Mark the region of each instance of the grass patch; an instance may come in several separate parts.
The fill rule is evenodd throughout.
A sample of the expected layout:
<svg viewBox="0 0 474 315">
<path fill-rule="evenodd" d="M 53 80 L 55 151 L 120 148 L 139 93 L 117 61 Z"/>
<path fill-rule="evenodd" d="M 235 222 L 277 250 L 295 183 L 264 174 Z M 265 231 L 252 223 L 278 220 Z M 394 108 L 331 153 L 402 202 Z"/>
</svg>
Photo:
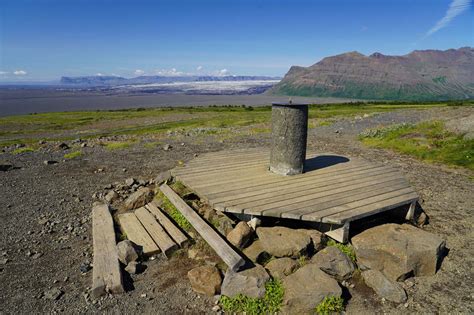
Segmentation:
<svg viewBox="0 0 474 315">
<path fill-rule="evenodd" d="M 189 222 L 180 212 L 169 200 L 161 191 L 155 196 L 155 199 L 159 200 L 161 204 L 161 207 L 182 229 L 186 231 L 190 231 L 192 229 L 192 225 Z"/>
<path fill-rule="evenodd" d="M 105 144 L 105 148 L 108 150 L 117 150 L 129 148 L 131 145 L 135 143 L 136 142 L 130 141 L 126 141 L 124 142 L 113 142 Z"/>
<path fill-rule="evenodd" d="M 315 310 L 316 313 L 319 314 L 323 315 L 327 315 L 335 313 L 342 313 L 344 310 L 344 300 L 340 297 L 331 296 L 329 297 L 325 297 L 323 301 L 319 303 Z"/>
<path fill-rule="evenodd" d="M 78 157 L 82 155 L 82 152 L 80 151 L 73 151 L 75 152 L 71 152 L 64 155 L 64 158 L 68 159 L 72 159 Z"/>
<path fill-rule="evenodd" d="M 339 243 L 331 239 L 329 239 L 326 244 L 326 246 L 333 246 L 337 248 L 342 252 L 348 256 L 353 262 L 356 262 L 356 256 L 355 252 L 353 248 L 350 244 L 345 244 Z"/>
<path fill-rule="evenodd" d="M 153 149 L 157 148 L 157 146 L 161 144 L 161 142 L 157 142 L 153 141 L 154 142 L 148 142 L 144 143 L 144 145 L 143 146 L 148 149 Z"/>
<path fill-rule="evenodd" d="M 394 125 L 389 127 L 364 131 L 359 137 L 363 143 L 370 146 L 394 150 L 401 153 L 410 155 L 422 160 L 430 162 L 438 162 L 453 166 L 459 166 L 474 170 L 474 140 L 466 140 L 460 135 L 447 131 L 444 127 L 444 123 L 440 121 L 429 121 L 420 123 L 415 125 L 407 124 Z"/>
<path fill-rule="evenodd" d="M 224 311 L 231 314 L 236 313 L 243 313 L 251 315 L 256 314 L 276 314 L 280 309 L 283 301 L 284 289 L 280 280 L 270 280 L 265 286 L 266 291 L 264 297 L 260 299 L 255 298 L 251 298 L 241 295 L 232 298 L 225 296 L 221 296 L 220 303 Z"/>
<path fill-rule="evenodd" d="M 19 154 L 29 152 L 34 152 L 35 150 L 34 148 L 30 147 L 23 147 L 16 149 L 12 151 L 12 154 Z"/>
</svg>

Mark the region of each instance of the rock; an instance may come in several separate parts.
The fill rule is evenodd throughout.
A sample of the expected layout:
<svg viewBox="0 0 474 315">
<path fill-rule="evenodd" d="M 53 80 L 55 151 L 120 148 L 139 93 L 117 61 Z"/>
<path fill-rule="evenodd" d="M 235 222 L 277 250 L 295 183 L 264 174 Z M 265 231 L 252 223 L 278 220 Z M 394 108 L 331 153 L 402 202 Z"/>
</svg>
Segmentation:
<svg viewBox="0 0 474 315">
<path fill-rule="evenodd" d="M 111 190 L 106 194 L 105 199 L 108 203 L 112 203 L 114 201 L 119 198 L 119 195 L 113 190 Z"/>
<path fill-rule="evenodd" d="M 233 230 L 228 233 L 227 238 L 230 243 L 239 248 L 243 248 L 249 241 L 253 234 L 252 230 L 245 221 L 240 221 Z"/>
<path fill-rule="evenodd" d="M 141 187 L 135 192 L 130 195 L 125 201 L 124 206 L 126 210 L 131 210 L 136 209 L 145 205 L 153 200 L 154 196 L 154 192 L 149 188 L 145 187 Z"/>
<path fill-rule="evenodd" d="M 301 229 L 301 231 L 303 231 L 310 237 L 313 244 L 313 247 L 315 251 L 318 251 L 324 248 L 323 241 L 323 234 L 320 232 L 314 229 Z"/>
<path fill-rule="evenodd" d="M 217 230 L 223 235 L 228 235 L 233 228 L 233 226 L 235 222 L 226 215 L 220 215 L 217 220 L 218 224 Z"/>
<path fill-rule="evenodd" d="M 166 151 L 168 151 L 172 149 L 172 146 L 170 144 L 166 144 L 163 146 L 163 150 Z"/>
<path fill-rule="evenodd" d="M 273 278 L 275 278 L 282 279 L 291 274 L 299 267 L 298 262 L 290 258 L 286 257 L 282 258 L 271 260 L 265 267 Z"/>
<path fill-rule="evenodd" d="M 135 180 L 134 178 L 128 178 L 125 180 L 125 184 L 130 187 L 134 185 L 136 181 Z"/>
<path fill-rule="evenodd" d="M 51 165 L 56 164 L 59 162 L 52 160 L 45 160 L 42 162 L 46 165 Z"/>
<path fill-rule="evenodd" d="M 319 267 L 314 264 L 307 264 L 282 280 L 285 291 L 282 312 L 289 314 L 313 314 L 316 306 L 326 297 L 330 296 L 341 297 L 342 291 L 337 281 L 319 269 Z"/>
<path fill-rule="evenodd" d="M 255 231 L 257 228 L 257 227 L 261 225 L 261 219 L 260 219 L 256 217 L 253 218 L 249 221 L 247 223 L 251 229 Z"/>
<path fill-rule="evenodd" d="M 87 147 L 87 143 L 85 142 L 80 145 L 82 148 Z"/>
<path fill-rule="evenodd" d="M 219 293 L 221 285 L 222 279 L 221 275 L 219 271 L 216 267 L 208 265 L 204 265 L 193 269 L 188 272 L 188 278 L 191 284 L 192 289 L 196 292 L 210 296 L 214 296 L 214 295 Z"/>
<path fill-rule="evenodd" d="M 367 230 L 352 238 L 352 243 L 355 250 L 359 267 L 363 270 L 365 269 L 380 270 L 389 280 L 396 281 L 403 280 L 412 273 L 416 276 L 426 276 L 435 274 L 444 254 L 445 245 L 445 241 L 437 236 L 410 225 L 406 224 L 401 225 L 395 224 L 385 224 Z"/>
<path fill-rule="evenodd" d="M 134 261 L 130 261 L 125 268 L 125 272 L 126 271 L 130 274 L 138 274 L 141 270 L 141 266 L 138 262 Z"/>
<path fill-rule="evenodd" d="M 155 177 L 154 181 L 156 185 L 162 184 L 162 183 L 166 182 L 172 178 L 171 174 L 169 170 L 161 172 Z"/>
<path fill-rule="evenodd" d="M 80 265 L 80 269 L 81 273 L 86 273 L 90 270 L 92 269 L 92 268 L 89 262 L 85 262 Z"/>
<path fill-rule="evenodd" d="M 62 150 L 66 150 L 70 148 L 66 143 L 60 143 L 57 147 L 57 148 Z"/>
<path fill-rule="evenodd" d="M 257 234 L 261 242 L 264 249 L 273 256 L 278 257 L 292 257 L 297 258 L 306 252 L 308 246 L 311 242 L 311 238 L 307 234 L 307 233 L 300 230 L 296 230 L 284 227 L 277 226 L 275 227 L 261 227 L 257 228 Z"/>
<path fill-rule="evenodd" d="M 416 224 L 420 227 L 424 226 L 428 221 L 428 218 L 425 212 L 423 212 L 417 217 L 416 222 Z"/>
<path fill-rule="evenodd" d="M 340 281 L 349 279 L 354 271 L 354 265 L 349 257 L 342 252 L 337 248 L 333 246 L 328 246 L 314 255 L 311 260 L 311 263 L 313 263 L 317 266 L 323 271 Z"/>
<path fill-rule="evenodd" d="M 9 162 L 5 161 L 0 161 L 0 171 L 4 171 L 5 172 L 10 170 L 13 169 L 13 164 Z"/>
<path fill-rule="evenodd" d="M 249 246 L 243 250 L 243 252 L 247 258 L 249 258 L 252 262 L 256 263 L 260 263 L 265 260 L 271 257 L 270 256 L 267 252 L 266 252 L 261 244 L 260 240 L 256 240 Z"/>
<path fill-rule="evenodd" d="M 49 290 L 44 292 L 44 296 L 46 299 L 53 300 L 57 300 L 63 295 L 63 291 L 57 288 L 53 288 Z"/>
<path fill-rule="evenodd" d="M 236 297 L 239 293 L 249 297 L 256 298 L 262 298 L 265 294 L 265 284 L 270 278 L 266 270 L 260 265 L 256 265 L 255 267 L 243 270 L 244 271 L 234 272 L 228 269 L 224 278 L 221 289 L 221 294 L 230 297 Z"/>
<path fill-rule="evenodd" d="M 403 303 L 407 301 L 407 296 L 405 291 L 398 283 L 388 280 L 380 271 L 376 270 L 368 270 L 362 272 L 362 276 L 366 284 L 376 292 L 378 296 L 387 300 L 398 303 Z"/>
<path fill-rule="evenodd" d="M 119 261 L 123 263 L 124 265 L 128 265 L 130 262 L 135 261 L 139 258 L 139 255 L 133 242 L 132 242 L 128 240 L 123 240 L 117 244 L 117 252 Z"/>
<path fill-rule="evenodd" d="M 0 258 L 0 265 L 6 265 L 9 261 L 10 260 L 6 258 L 2 258 L 1 260 Z"/>
</svg>

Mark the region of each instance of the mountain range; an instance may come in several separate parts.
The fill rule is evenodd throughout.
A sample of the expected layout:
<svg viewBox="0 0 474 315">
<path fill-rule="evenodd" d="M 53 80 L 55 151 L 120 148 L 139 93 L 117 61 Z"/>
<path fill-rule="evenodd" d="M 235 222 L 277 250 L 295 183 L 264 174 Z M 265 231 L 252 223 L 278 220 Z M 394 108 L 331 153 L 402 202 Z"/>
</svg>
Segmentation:
<svg viewBox="0 0 474 315">
<path fill-rule="evenodd" d="M 270 94 L 298 96 L 338 97 L 380 100 L 430 100 L 463 99 L 474 98 L 474 49 L 469 46 L 457 49 L 441 50 L 417 50 L 402 56 L 390 56 L 377 53 L 367 56 L 357 52 L 350 52 L 325 58 L 313 65 L 308 67 L 292 66 L 288 72 L 281 81 L 268 91 Z"/>
<path fill-rule="evenodd" d="M 160 84 L 182 82 L 197 82 L 220 81 L 263 81 L 278 80 L 282 78 L 278 77 L 258 76 L 211 76 L 208 75 L 204 76 L 140 76 L 133 78 L 127 78 L 116 76 L 93 76 L 71 77 L 63 76 L 60 81 L 60 85 L 91 86 L 108 86 L 129 85 L 152 84 Z"/>
</svg>

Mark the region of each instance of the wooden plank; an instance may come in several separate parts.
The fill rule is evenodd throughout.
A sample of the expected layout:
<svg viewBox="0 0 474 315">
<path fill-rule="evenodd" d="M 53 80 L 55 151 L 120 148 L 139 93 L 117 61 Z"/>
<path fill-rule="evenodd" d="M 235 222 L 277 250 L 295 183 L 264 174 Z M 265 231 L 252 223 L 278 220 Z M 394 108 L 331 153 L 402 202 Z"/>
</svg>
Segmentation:
<svg viewBox="0 0 474 315">
<path fill-rule="evenodd" d="M 394 170 L 384 168 L 380 168 L 360 175 L 351 173 L 346 176 L 327 179 L 326 177 L 324 181 L 316 181 L 312 178 L 307 178 L 306 180 L 302 180 L 298 182 L 291 182 L 283 184 L 273 185 L 268 185 L 259 189 L 255 189 L 251 191 L 242 193 L 236 193 L 217 198 L 213 198 L 209 201 L 213 204 L 216 204 L 224 202 L 233 202 L 247 198 L 255 197 L 257 200 L 269 195 L 266 194 L 279 194 L 283 193 L 287 194 L 299 191 L 301 191 L 305 185 L 312 188 L 321 187 L 327 187 L 335 184 L 348 183 L 352 181 L 357 181 L 364 180 L 369 176 L 373 176 L 394 172 Z"/>
<path fill-rule="evenodd" d="M 358 200 L 351 202 L 332 207 L 327 207 L 322 210 L 320 209 L 312 212 L 308 212 L 300 217 L 305 220 L 312 220 L 316 219 L 324 222 L 332 222 L 342 224 L 342 221 L 334 221 L 333 219 L 335 215 L 361 207 L 365 206 L 403 195 L 412 193 L 413 189 L 410 187 L 400 189 L 396 189 L 388 190 L 382 193 Z"/>
<path fill-rule="evenodd" d="M 338 221 L 342 223 L 355 220 L 372 215 L 385 211 L 396 208 L 400 206 L 408 204 L 416 201 L 420 198 L 416 192 L 411 192 L 406 194 L 398 196 L 368 205 L 337 214 L 327 218 L 332 221 Z"/>
<path fill-rule="evenodd" d="M 300 175 L 291 176 L 286 177 L 275 174 L 270 174 L 266 171 L 257 173 L 254 173 L 252 179 L 246 178 L 243 180 L 239 180 L 238 174 L 233 175 L 225 174 L 225 178 L 227 178 L 228 182 L 214 185 L 202 188 L 198 183 L 191 181 L 191 182 L 183 178 L 183 182 L 197 192 L 204 195 L 209 199 L 216 198 L 219 194 L 224 193 L 224 195 L 234 194 L 236 189 L 237 191 L 242 192 L 254 191 L 265 187 L 263 186 L 272 185 L 276 183 L 282 184 L 293 183 L 297 182 L 302 183 L 308 180 L 315 182 L 327 179 L 341 178 L 350 173 L 362 174 L 371 170 L 383 168 L 382 166 L 368 165 L 348 169 L 334 170 L 331 172 L 326 171 L 326 172 L 319 174 L 316 172 L 307 173 Z M 205 183 L 212 182 L 212 178 L 204 181 Z"/>
<path fill-rule="evenodd" d="M 138 219 L 134 213 L 125 213 L 118 216 L 118 217 L 122 230 L 126 235 L 128 239 L 143 248 L 143 254 L 148 256 L 159 253 L 160 251 L 159 247 L 155 243 L 143 226 Z"/>
<path fill-rule="evenodd" d="M 257 168 L 268 167 L 268 162 L 260 161 L 261 160 L 253 162 L 245 162 L 233 165 L 234 164 L 230 164 L 221 165 L 211 164 L 205 167 L 197 168 L 191 168 L 187 169 L 186 167 L 179 170 L 174 173 L 178 176 L 186 176 L 187 178 L 191 178 L 198 177 L 204 175 L 208 175 L 216 173 L 220 173 L 230 171 L 234 171 L 246 169 Z"/>
<path fill-rule="evenodd" d="M 213 229 L 190 207 L 167 185 L 163 184 L 160 189 L 173 205 L 178 209 L 194 228 L 222 259 L 232 271 L 236 271 L 245 264 L 245 260 Z"/>
<path fill-rule="evenodd" d="M 153 201 L 145 206 L 155 217 L 161 225 L 167 232 L 176 243 L 181 247 L 185 246 L 188 242 L 188 238 L 161 210 L 155 203 L 155 201 Z"/>
<path fill-rule="evenodd" d="M 167 257 L 174 251 L 177 249 L 177 245 L 175 243 L 158 222 L 155 218 L 145 207 L 142 207 L 136 210 L 135 209 L 135 214 L 140 222 L 146 230 L 153 240 L 164 254 Z"/>
<path fill-rule="evenodd" d="M 341 191 L 337 191 L 333 194 L 321 193 L 317 193 L 292 200 L 284 201 L 266 205 L 247 208 L 243 208 L 245 214 L 274 216 L 288 218 L 300 218 L 301 214 L 304 213 L 305 209 L 311 209 L 315 211 L 318 209 L 325 209 L 331 206 L 343 204 L 350 202 L 354 200 L 359 200 L 373 195 L 382 193 L 388 189 L 382 185 L 385 183 L 381 181 L 379 182 L 367 183 L 363 186 L 351 190 Z M 387 184 L 394 186 L 389 189 L 399 189 L 408 186 L 403 179 L 395 178 L 389 178 Z M 229 211 L 231 211 L 233 207 L 228 207 Z"/>
<path fill-rule="evenodd" d="M 226 207 L 235 205 L 243 208 L 259 206 L 280 201 L 293 199 L 299 197 L 316 193 L 328 192 L 329 195 L 341 191 L 348 191 L 356 188 L 365 186 L 364 184 L 369 185 L 371 181 L 378 180 L 386 181 L 389 179 L 400 178 L 399 173 L 394 170 L 381 169 L 376 173 L 372 173 L 370 177 L 365 176 L 361 177 L 344 178 L 334 182 L 325 182 L 311 183 L 307 185 L 282 185 L 276 188 L 255 191 L 259 194 L 248 197 L 229 200 L 217 205 L 222 205 Z"/>
<path fill-rule="evenodd" d="M 282 213 L 282 218 L 301 219 L 304 215 L 313 214 L 312 221 L 320 221 L 321 218 L 336 213 L 336 207 L 344 207 L 345 205 L 357 202 L 362 203 L 370 203 L 370 198 L 383 198 L 382 195 L 402 190 L 410 187 L 403 178 L 398 181 L 389 182 L 390 186 L 381 186 L 377 184 L 367 188 L 363 193 L 358 192 L 352 195 L 348 195 L 341 198 L 328 198 L 320 199 L 321 203 L 313 205 L 306 203 L 304 207 L 300 207 L 296 209 L 290 210 Z"/>
<path fill-rule="evenodd" d="M 93 272 L 93 281 L 91 293 L 94 297 L 98 297 L 107 293 L 120 293 L 124 292 L 122 278 L 119 263 L 116 245 L 113 219 L 110 213 L 108 205 L 103 204 L 92 207 L 93 249 L 93 261 L 94 265 Z"/>
</svg>

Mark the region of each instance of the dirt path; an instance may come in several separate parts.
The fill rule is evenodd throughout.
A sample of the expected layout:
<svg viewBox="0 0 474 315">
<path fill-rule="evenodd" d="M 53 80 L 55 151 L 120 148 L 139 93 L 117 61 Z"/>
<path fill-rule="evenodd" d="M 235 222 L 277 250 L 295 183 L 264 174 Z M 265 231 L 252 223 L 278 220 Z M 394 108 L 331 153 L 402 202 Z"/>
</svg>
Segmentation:
<svg viewBox="0 0 474 315">
<path fill-rule="evenodd" d="M 269 146 L 269 135 L 235 137 L 220 143 L 213 138 L 194 137 L 168 138 L 174 149 L 167 151 L 138 146 L 116 151 L 107 151 L 101 147 L 85 148 L 82 158 L 63 161 L 63 152 L 46 150 L 11 156 L 5 154 L 19 169 L 0 173 L 0 284 L 0 313 L 32 313 L 56 312 L 79 313 L 99 311 L 127 313 L 212 313 L 213 300 L 196 294 L 190 288 L 186 273 L 196 263 L 178 254 L 169 261 L 159 259 L 147 262 L 147 270 L 142 274 L 133 277 L 135 289 L 119 296 L 110 296 L 94 302 L 87 295 L 91 280 L 91 271 L 82 274 L 80 266 L 92 261 L 90 212 L 93 193 L 102 191 L 106 185 L 117 181 L 124 182 L 127 177 L 151 179 L 159 172 L 173 167 L 181 160 L 189 160 L 197 153 L 234 148 Z M 467 109 L 448 109 L 421 111 L 398 111 L 359 119 L 341 119 L 332 125 L 313 129 L 310 134 L 309 146 L 318 150 L 351 156 L 359 156 L 372 161 L 388 163 L 401 169 L 423 199 L 422 206 L 430 218 L 430 223 L 424 229 L 446 238 L 449 254 L 445 259 L 439 272 L 433 277 L 416 278 L 413 286 L 407 290 L 410 297 L 406 306 L 384 303 L 369 292 L 363 295 L 354 291 L 347 307 L 347 313 L 373 312 L 470 313 L 474 312 L 473 274 L 474 240 L 473 215 L 474 203 L 472 174 L 438 165 L 424 163 L 392 152 L 364 147 L 356 139 L 357 134 L 365 128 L 394 123 L 419 121 L 439 117 L 455 117 Z M 48 300 L 44 293 L 52 288 L 58 288 L 65 293 L 57 300 Z M 61 162 L 55 165 L 44 165 L 43 160 L 56 160 Z"/>
</svg>

